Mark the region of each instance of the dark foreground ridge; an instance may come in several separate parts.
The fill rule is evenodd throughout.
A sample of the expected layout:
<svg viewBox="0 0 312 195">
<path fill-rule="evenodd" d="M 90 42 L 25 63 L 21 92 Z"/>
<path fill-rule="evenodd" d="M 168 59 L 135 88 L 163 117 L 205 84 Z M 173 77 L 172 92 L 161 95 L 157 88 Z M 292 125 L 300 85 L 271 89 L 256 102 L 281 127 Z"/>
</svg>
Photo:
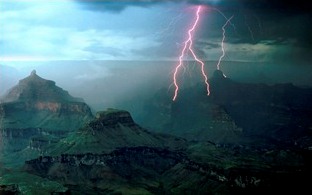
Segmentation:
<svg viewBox="0 0 312 195">
<path fill-rule="evenodd" d="M 298 193 L 307 188 L 308 179 L 307 176 L 311 173 L 304 166 L 282 167 L 271 169 L 263 167 L 241 166 L 225 169 L 219 166 L 212 165 L 208 162 L 204 163 L 197 162 L 188 158 L 186 154 L 182 152 L 176 152 L 165 149 L 153 147 L 124 147 L 116 150 L 108 154 L 94 154 L 90 153 L 82 154 L 64 154 L 60 156 L 44 156 L 34 160 L 26 161 L 25 170 L 29 172 L 43 177 L 47 177 L 56 181 L 61 181 L 65 185 L 70 184 L 75 186 L 88 185 L 97 186 L 93 189 L 118 193 L 120 188 L 127 188 L 129 194 L 134 189 L 150 194 L 157 194 L 161 192 L 173 194 L 190 193 L 204 194 L 208 193 L 217 194 L 217 193 L 226 194 L 241 193 L 246 194 L 251 193 L 255 194 L 285 192 L 290 189 L 297 189 Z M 72 185 L 69 189 L 75 189 Z"/>
</svg>

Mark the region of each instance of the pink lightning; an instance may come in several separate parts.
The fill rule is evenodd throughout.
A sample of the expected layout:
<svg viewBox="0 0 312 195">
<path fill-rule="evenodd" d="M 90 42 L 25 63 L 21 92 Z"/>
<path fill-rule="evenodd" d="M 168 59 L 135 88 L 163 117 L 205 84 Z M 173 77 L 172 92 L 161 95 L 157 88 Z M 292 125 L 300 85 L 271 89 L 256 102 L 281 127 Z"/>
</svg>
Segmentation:
<svg viewBox="0 0 312 195">
<path fill-rule="evenodd" d="M 208 78 L 206 74 L 204 69 L 205 65 L 204 62 L 199 59 L 198 58 L 195 53 L 192 47 L 193 43 L 193 33 L 195 30 L 197 26 L 200 16 L 201 6 L 198 6 L 196 14 L 196 18 L 193 25 L 192 26 L 188 31 L 188 39 L 184 42 L 184 46 L 182 50 L 181 54 L 179 57 L 179 63 L 176 67 L 174 73 L 173 79 L 174 81 L 175 91 L 173 99 L 173 101 L 175 101 L 177 97 L 179 89 L 179 85 L 177 83 L 177 74 L 179 70 L 183 64 L 183 58 L 185 55 L 187 49 L 190 51 L 193 57 L 201 66 L 201 72 L 204 78 L 204 81 L 207 87 L 207 93 L 208 97 L 210 95 L 210 91 L 209 87 Z"/>
<path fill-rule="evenodd" d="M 221 55 L 217 64 L 217 70 L 220 70 L 220 64 L 225 55 L 225 49 L 224 44 L 226 36 L 225 34 L 226 32 L 225 27 L 226 29 L 226 27 L 230 22 L 233 17 L 233 16 L 228 19 L 227 20 L 225 24 L 224 24 L 222 28 L 223 34 L 222 42 L 221 43 L 222 55 Z"/>
</svg>

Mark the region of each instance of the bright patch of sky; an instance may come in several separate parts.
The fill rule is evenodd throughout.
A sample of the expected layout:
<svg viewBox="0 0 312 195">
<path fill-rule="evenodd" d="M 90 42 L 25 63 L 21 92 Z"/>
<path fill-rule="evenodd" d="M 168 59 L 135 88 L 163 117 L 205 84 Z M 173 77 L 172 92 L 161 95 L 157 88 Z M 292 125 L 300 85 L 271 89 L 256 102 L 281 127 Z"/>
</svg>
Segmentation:
<svg viewBox="0 0 312 195">
<path fill-rule="evenodd" d="M 166 7 L 154 6 L 153 8 L 135 7 L 129 7 L 120 13 L 110 12 L 90 11 L 82 8 L 82 6 L 73 1 L 63 0 L 65 1 L 15 1 L 1 0 L 0 15 L 0 61 L 19 61 L 58 60 L 109 60 L 138 59 L 149 58 L 139 52 L 161 46 L 161 41 L 156 33 L 164 26 L 164 18 L 171 14 Z"/>
<path fill-rule="evenodd" d="M 38 61 L 79 60 L 177 60 L 187 34 L 187 30 L 193 20 L 196 9 L 194 5 L 176 1 L 168 1 L 156 2 L 142 4 L 119 2 L 112 2 L 122 8 L 114 10 L 101 1 L 88 5 L 87 1 L 64 0 L 0 0 L 0 64 L 12 66 L 28 66 L 27 62 Z M 239 18 L 239 14 L 234 16 L 233 22 L 240 28 L 235 33 L 231 26 L 227 27 L 226 52 L 225 60 L 240 61 L 269 61 L 279 59 L 285 60 L 284 56 L 303 53 L 301 49 L 294 48 L 294 44 L 278 44 L 273 38 L 271 44 L 268 39 L 262 41 L 252 42 L 245 21 Z M 217 10 L 206 8 L 202 14 L 199 26 L 194 35 L 194 50 L 200 54 L 201 59 L 208 60 L 218 60 L 221 54 L 222 27 L 225 21 L 225 14 L 228 18 L 234 14 L 230 11 L 225 12 L 223 16 Z M 199 2 L 216 4 L 222 1 L 214 0 L 204 0 Z M 92 5 L 92 8 L 85 8 Z"/>
</svg>

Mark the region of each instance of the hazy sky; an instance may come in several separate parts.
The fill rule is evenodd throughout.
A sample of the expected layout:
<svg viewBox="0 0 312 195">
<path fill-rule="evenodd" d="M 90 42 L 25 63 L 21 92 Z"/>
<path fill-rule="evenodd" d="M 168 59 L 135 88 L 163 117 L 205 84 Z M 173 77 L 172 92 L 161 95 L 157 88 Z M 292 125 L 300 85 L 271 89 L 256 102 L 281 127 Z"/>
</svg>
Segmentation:
<svg viewBox="0 0 312 195">
<path fill-rule="evenodd" d="M 231 24 L 226 27 L 226 38 L 225 43 L 226 55 L 224 59 L 229 62 L 221 65 L 229 77 L 237 79 L 241 76 L 255 81 L 292 82 L 302 85 L 311 85 L 312 61 L 312 9 L 307 0 L 297 0 L 290 3 L 282 0 L 196 0 L 192 1 L 168 0 L 141 0 L 137 1 L 127 0 L 114 1 L 110 0 L 0 0 L 0 66 L 0 94 L 16 83 L 20 79 L 28 75 L 32 68 L 36 68 L 39 75 L 47 79 L 54 80 L 60 86 L 68 90 L 72 93 L 96 104 L 112 101 L 125 96 L 136 94 L 143 89 L 155 90 L 150 86 L 161 83 L 170 83 L 173 70 L 183 46 L 188 29 L 194 20 L 196 10 L 199 5 L 203 7 L 198 27 L 194 35 L 194 49 L 201 59 L 208 60 L 209 78 L 215 68 L 215 62 L 210 62 L 218 59 L 221 54 L 222 27 L 225 23 L 227 18 L 233 17 Z M 231 61 L 249 62 L 241 64 L 228 63 Z M 9 65 L 15 69 L 3 68 Z M 124 63 L 117 62 L 124 59 Z"/>
</svg>

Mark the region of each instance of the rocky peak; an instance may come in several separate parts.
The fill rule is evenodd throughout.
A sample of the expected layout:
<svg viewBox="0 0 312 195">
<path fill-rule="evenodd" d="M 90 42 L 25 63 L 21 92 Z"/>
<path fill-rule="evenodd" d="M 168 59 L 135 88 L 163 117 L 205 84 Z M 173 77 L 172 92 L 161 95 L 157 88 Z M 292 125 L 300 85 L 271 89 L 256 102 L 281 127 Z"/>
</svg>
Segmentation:
<svg viewBox="0 0 312 195">
<path fill-rule="evenodd" d="M 218 79 L 225 79 L 226 78 L 224 74 L 221 70 L 215 70 L 213 74 L 213 78 Z"/>
<path fill-rule="evenodd" d="M 34 70 L 31 72 L 31 76 L 34 75 L 36 75 L 36 70 Z"/>
<path fill-rule="evenodd" d="M 56 129 L 61 131 L 78 129 L 81 125 L 93 118 L 90 107 L 80 98 L 76 98 L 72 96 L 65 90 L 57 86 L 54 81 L 44 79 L 37 75 L 36 71 L 34 69 L 28 77 L 20 80 L 18 84 L 9 90 L 0 103 L 1 111 L 1 127 L 4 128 L 18 129 L 33 128 L 42 128 L 52 130 Z"/>
<path fill-rule="evenodd" d="M 3 99 L 3 102 L 13 102 L 17 101 L 28 102 L 41 101 L 66 102 L 70 101 L 77 102 L 83 102 L 83 100 L 79 98 L 72 97 L 68 92 L 57 86 L 54 81 L 44 79 L 37 75 L 36 70 L 33 70 L 29 76 L 19 81 L 18 85 L 17 85 L 10 89 Z"/>
<path fill-rule="evenodd" d="M 128 127 L 136 126 L 136 125 L 131 116 L 129 112 L 127 111 L 115 109 L 113 109 L 110 108 L 105 111 L 99 112 L 96 115 L 96 119 L 92 122 L 90 124 L 95 130 L 99 129 L 97 127 L 101 128 L 106 127 L 110 127 L 114 128 L 121 124 Z"/>
</svg>

